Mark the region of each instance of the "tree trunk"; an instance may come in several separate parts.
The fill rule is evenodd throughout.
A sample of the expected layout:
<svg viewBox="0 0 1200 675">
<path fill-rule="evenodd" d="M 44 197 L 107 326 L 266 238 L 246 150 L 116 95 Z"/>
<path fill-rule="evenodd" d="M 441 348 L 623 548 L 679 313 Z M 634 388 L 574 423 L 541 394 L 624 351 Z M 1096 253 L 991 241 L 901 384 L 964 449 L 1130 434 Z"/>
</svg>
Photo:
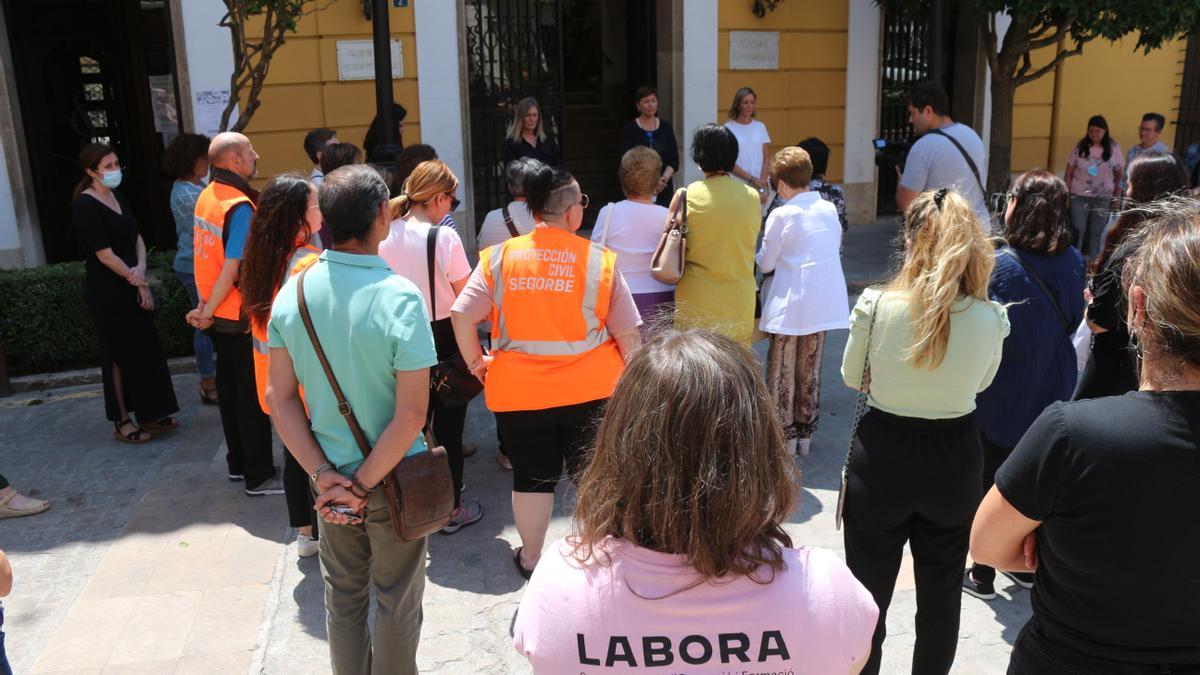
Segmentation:
<svg viewBox="0 0 1200 675">
<path fill-rule="evenodd" d="M 987 189 L 989 194 L 999 193 L 1005 190 L 1010 180 L 1012 153 L 1012 138 L 1015 86 L 1011 68 L 999 68 L 1000 72 L 991 72 L 991 116 Z"/>
</svg>

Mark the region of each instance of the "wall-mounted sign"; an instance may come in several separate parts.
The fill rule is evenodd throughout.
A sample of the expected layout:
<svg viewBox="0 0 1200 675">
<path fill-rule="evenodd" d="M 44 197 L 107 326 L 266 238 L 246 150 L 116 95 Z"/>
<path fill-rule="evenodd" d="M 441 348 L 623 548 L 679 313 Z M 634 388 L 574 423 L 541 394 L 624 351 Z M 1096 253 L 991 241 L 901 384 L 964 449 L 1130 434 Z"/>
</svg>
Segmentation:
<svg viewBox="0 0 1200 675">
<path fill-rule="evenodd" d="M 773 31 L 731 31 L 729 35 L 729 69 L 766 70 L 775 70 L 779 68 L 779 32 Z"/>
<path fill-rule="evenodd" d="M 374 48 L 372 40 L 338 40 L 336 44 L 339 80 L 373 80 L 375 76 L 374 69 Z M 392 74 L 393 79 L 401 79 L 403 75 L 402 45 L 400 40 L 391 39 L 391 48 Z"/>
</svg>

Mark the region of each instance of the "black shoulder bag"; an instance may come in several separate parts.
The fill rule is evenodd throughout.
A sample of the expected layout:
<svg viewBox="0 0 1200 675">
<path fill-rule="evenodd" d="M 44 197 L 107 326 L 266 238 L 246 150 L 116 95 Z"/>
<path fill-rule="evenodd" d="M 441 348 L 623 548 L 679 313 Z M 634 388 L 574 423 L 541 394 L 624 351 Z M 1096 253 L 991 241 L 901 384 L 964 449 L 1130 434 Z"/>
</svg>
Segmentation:
<svg viewBox="0 0 1200 675">
<path fill-rule="evenodd" d="M 935 129 L 929 132 L 929 133 L 938 135 L 945 138 L 950 141 L 963 157 L 975 178 L 986 203 L 987 199 L 987 192 L 982 181 L 978 167 L 962 145 L 954 138 L 940 129 Z"/>
<path fill-rule="evenodd" d="M 460 351 L 456 347 L 452 356 L 440 360 L 431 369 L 431 396 L 435 396 L 444 407 L 459 407 L 467 404 L 483 390 L 483 383 L 470 372 Z M 427 258 L 431 322 L 436 322 L 436 288 L 434 283 L 436 262 L 436 245 L 438 225 L 431 225 L 427 235 Z"/>
</svg>

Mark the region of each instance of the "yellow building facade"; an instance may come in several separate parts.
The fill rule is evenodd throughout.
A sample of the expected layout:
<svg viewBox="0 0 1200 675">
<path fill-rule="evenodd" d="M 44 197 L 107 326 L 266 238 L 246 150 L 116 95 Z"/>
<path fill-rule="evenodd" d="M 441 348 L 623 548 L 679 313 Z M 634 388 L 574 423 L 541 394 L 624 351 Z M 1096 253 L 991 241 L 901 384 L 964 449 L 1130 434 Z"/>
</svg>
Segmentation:
<svg viewBox="0 0 1200 675">
<path fill-rule="evenodd" d="M 371 40 L 372 23 L 364 17 L 361 1 L 339 0 L 303 17 L 297 27 L 274 57 L 260 98 L 261 104 L 246 129 L 260 156 L 260 176 L 265 177 L 286 171 L 303 170 L 306 174 L 311 164 L 302 147 L 303 137 L 311 128 L 325 127 L 337 130 L 339 140 L 362 147 L 364 136 L 376 112 L 374 80 L 340 81 L 337 48 L 339 41 Z M 402 73 L 393 73 L 393 99 L 406 109 L 403 143 L 419 143 L 421 139 L 420 110 L 418 94 L 416 37 L 413 7 L 390 8 L 389 19 L 392 39 L 400 41 Z"/>
</svg>

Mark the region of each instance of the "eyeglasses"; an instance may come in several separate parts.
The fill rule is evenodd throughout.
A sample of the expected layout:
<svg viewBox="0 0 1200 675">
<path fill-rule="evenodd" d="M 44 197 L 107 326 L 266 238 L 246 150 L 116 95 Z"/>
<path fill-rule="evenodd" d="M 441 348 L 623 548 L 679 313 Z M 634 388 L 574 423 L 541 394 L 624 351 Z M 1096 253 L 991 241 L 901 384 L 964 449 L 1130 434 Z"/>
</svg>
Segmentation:
<svg viewBox="0 0 1200 675">
<path fill-rule="evenodd" d="M 456 198 L 454 194 L 449 192 L 444 194 L 451 199 L 451 206 L 450 211 L 452 212 L 457 211 L 461 204 L 460 200 Z"/>
</svg>

